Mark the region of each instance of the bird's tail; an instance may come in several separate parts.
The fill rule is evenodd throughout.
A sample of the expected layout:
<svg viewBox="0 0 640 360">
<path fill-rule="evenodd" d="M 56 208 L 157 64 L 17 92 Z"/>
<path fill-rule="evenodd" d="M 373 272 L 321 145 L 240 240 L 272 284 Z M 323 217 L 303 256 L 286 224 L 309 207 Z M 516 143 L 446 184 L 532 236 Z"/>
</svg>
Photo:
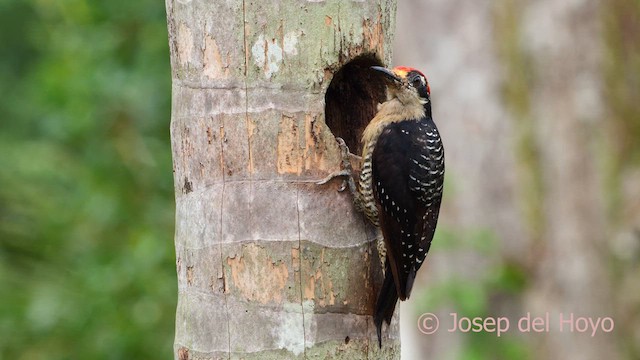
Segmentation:
<svg viewBox="0 0 640 360">
<path fill-rule="evenodd" d="M 388 260 L 387 259 L 386 264 L 385 278 L 377 300 L 374 318 L 374 322 L 377 328 L 377 333 L 380 349 L 381 347 L 381 331 L 383 320 L 389 325 L 393 315 L 398 298 L 397 290 L 396 289 Z"/>
</svg>

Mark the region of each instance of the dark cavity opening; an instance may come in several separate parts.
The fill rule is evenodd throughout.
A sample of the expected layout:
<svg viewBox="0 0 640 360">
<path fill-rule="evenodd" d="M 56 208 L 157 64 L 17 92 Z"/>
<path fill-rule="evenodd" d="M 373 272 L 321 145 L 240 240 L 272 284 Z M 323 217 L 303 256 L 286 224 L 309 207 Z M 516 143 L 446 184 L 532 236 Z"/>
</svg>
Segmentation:
<svg viewBox="0 0 640 360">
<path fill-rule="evenodd" d="M 335 136 L 343 139 L 353 154 L 361 155 L 362 148 L 361 136 L 366 126 L 375 115 L 377 111 L 377 105 L 386 99 L 386 88 L 384 82 L 378 73 L 370 69 L 371 66 L 383 66 L 382 62 L 373 54 L 365 54 L 357 57 L 346 63 L 336 72 L 327 89 L 325 96 L 325 122 Z"/>
</svg>

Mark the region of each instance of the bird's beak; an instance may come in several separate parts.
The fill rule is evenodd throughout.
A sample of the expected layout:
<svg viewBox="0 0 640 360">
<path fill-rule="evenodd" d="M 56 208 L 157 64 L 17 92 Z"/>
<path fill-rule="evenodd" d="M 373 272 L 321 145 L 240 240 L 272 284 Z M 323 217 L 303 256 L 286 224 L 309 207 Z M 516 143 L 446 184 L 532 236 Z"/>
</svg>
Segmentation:
<svg viewBox="0 0 640 360">
<path fill-rule="evenodd" d="M 402 83 L 402 79 L 397 76 L 394 72 L 384 67 L 378 66 L 371 66 L 370 69 L 371 69 L 382 74 L 386 80 L 394 84 L 399 85 Z"/>
</svg>

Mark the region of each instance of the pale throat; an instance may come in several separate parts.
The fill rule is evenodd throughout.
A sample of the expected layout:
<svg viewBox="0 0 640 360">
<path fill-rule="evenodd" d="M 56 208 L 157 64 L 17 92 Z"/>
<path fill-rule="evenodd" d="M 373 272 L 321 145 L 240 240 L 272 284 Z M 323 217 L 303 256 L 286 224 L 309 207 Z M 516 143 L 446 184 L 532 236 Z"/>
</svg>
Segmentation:
<svg viewBox="0 0 640 360">
<path fill-rule="evenodd" d="M 387 96 L 388 100 L 378 105 L 378 112 L 365 129 L 363 133 L 362 140 L 362 144 L 371 144 L 375 142 L 385 127 L 390 124 L 403 121 L 420 120 L 426 116 L 424 105 L 428 100 L 420 98 L 415 90 L 402 87 L 399 89 L 387 90 Z M 362 153 L 364 158 L 370 150 L 365 146 Z"/>
</svg>

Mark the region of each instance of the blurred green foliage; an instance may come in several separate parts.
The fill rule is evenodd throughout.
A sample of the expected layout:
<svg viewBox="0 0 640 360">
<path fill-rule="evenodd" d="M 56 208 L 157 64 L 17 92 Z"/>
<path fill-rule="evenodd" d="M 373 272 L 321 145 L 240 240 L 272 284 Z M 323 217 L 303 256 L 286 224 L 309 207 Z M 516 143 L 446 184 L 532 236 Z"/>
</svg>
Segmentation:
<svg viewBox="0 0 640 360">
<path fill-rule="evenodd" d="M 517 160 L 517 180 L 521 183 L 519 204 L 524 214 L 524 218 L 532 237 L 537 243 L 541 243 L 545 229 L 544 199 L 545 187 L 543 178 L 544 166 L 538 142 L 536 138 L 536 122 L 533 118 L 530 91 L 536 81 L 535 68 L 532 58 L 523 47 L 521 42 L 522 34 L 521 24 L 524 13 L 524 8 L 519 0 L 501 0 L 493 2 L 494 28 L 494 34 L 497 52 L 505 71 L 507 80 L 502 83 L 502 97 L 506 108 L 510 113 L 514 128 L 515 155 Z"/>
<path fill-rule="evenodd" d="M 0 297 L 0 359 L 111 359 L 172 358 L 176 289 L 173 240 L 173 185 L 169 136 L 170 106 L 170 71 L 164 2 L 155 0 L 123 1 L 49 0 L 1 0 L 0 5 L 0 114 Z"/>
<path fill-rule="evenodd" d="M 640 1 L 634 0 L 610 0 L 603 5 L 601 13 L 604 31 L 604 43 L 607 50 L 604 54 L 603 65 L 604 81 L 606 88 L 603 95 L 608 110 L 606 122 L 609 138 L 606 144 L 606 149 L 609 154 L 606 165 L 606 182 L 609 218 L 615 225 L 619 225 L 624 217 L 625 194 L 620 190 L 627 169 L 632 171 L 640 165 L 640 107 L 637 102 L 640 97 L 640 42 L 637 37 L 640 32 Z"/>
<path fill-rule="evenodd" d="M 435 253 L 442 254 L 459 252 L 458 256 L 468 254 L 485 259 L 496 259 L 491 264 L 484 264 L 480 261 L 475 264 L 474 276 L 453 274 L 449 277 L 429 286 L 428 288 L 417 294 L 418 299 L 415 318 L 424 313 L 447 309 L 447 313 L 454 312 L 461 317 L 480 318 L 508 316 L 508 308 L 499 308 L 510 301 L 515 301 L 516 304 L 527 287 L 528 276 L 525 269 L 519 264 L 496 258 L 500 246 L 496 235 L 486 229 L 464 230 L 453 230 L 440 226 L 436 232 L 432 248 Z M 510 330 L 498 337 L 493 333 L 485 331 L 461 333 L 463 344 L 462 348 L 453 350 L 461 360 L 530 359 L 532 355 L 529 345 L 516 331 Z M 443 319 L 443 323 L 451 324 Z"/>
<path fill-rule="evenodd" d="M 601 12 L 602 20 L 604 27 L 604 41 L 607 51 L 603 60 L 604 79 L 607 90 L 603 94 L 610 112 L 608 118 L 615 142 L 610 143 L 616 153 L 616 170 L 632 165 L 637 166 L 640 162 L 640 109 L 637 102 L 640 95 L 640 42 L 637 37 L 640 32 L 640 2 L 636 0 L 611 0 L 606 3 Z"/>
</svg>

